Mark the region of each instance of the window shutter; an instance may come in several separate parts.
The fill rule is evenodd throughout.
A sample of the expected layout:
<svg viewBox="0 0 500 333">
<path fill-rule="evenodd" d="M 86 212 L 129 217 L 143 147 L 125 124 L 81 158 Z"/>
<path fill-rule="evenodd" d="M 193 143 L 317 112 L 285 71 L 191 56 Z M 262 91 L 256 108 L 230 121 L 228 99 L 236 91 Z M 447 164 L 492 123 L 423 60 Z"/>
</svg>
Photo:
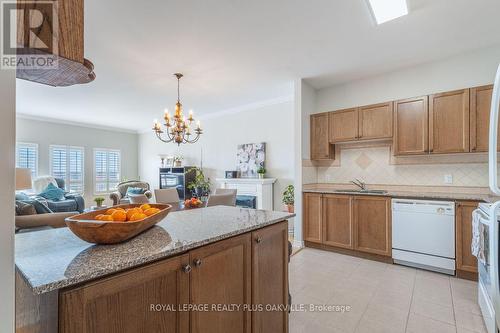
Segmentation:
<svg viewBox="0 0 500 333">
<path fill-rule="evenodd" d="M 38 171 L 38 145 L 31 143 L 18 143 L 16 146 L 16 167 L 21 168 L 27 168 L 31 169 L 33 179 L 37 177 Z"/>
</svg>

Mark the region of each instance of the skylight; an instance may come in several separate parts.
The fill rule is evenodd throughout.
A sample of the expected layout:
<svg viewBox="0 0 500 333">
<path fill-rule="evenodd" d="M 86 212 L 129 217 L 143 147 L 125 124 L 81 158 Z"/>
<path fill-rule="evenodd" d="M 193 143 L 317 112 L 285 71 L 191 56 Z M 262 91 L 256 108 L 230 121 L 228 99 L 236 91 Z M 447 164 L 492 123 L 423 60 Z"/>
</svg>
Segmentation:
<svg viewBox="0 0 500 333">
<path fill-rule="evenodd" d="M 408 14 L 408 8 L 406 0 L 367 0 L 371 9 L 373 15 L 378 25 Z"/>
</svg>

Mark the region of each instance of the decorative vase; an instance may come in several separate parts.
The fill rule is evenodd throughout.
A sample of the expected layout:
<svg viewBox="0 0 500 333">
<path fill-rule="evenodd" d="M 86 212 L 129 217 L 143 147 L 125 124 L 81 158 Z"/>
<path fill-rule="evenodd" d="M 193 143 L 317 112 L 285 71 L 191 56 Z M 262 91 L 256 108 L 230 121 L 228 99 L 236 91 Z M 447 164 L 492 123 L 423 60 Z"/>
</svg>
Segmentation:
<svg viewBox="0 0 500 333">
<path fill-rule="evenodd" d="M 258 178 L 260 179 L 264 179 L 265 174 L 261 173 L 258 173 Z"/>
<path fill-rule="evenodd" d="M 287 207 L 289 213 L 294 213 L 294 205 L 292 205 L 288 204 Z"/>
<path fill-rule="evenodd" d="M 199 198 L 203 196 L 203 188 L 199 187 L 198 186 L 195 190 L 196 197 Z"/>
<path fill-rule="evenodd" d="M 175 167 L 181 167 L 182 165 L 182 161 L 175 161 L 174 164 Z"/>
<path fill-rule="evenodd" d="M 100 208 L 101 207 L 102 207 L 103 202 L 101 201 L 97 202 L 96 201 L 96 206 Z"/>
</svg>

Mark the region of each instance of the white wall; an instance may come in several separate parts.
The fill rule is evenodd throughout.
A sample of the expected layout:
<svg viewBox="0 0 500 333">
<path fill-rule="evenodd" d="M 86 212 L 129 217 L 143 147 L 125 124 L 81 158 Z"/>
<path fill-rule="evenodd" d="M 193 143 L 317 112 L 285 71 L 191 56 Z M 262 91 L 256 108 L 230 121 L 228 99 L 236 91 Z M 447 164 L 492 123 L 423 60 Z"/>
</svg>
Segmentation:
<svg viewBox="0 0 500 333">
<path fill-rule="evenodd" d="M 235 113 L 227 114 L 201 121 L 204 133 L 197 143 L 178 146 L 172 143 L 162 143 L 157 139 L 152 131 L 141 134 L 139 138 L 139 173 L 141 178 L 150 182 L 154 187 L 158 189 L 158 168 L 160 164 L 159 154 L 174 155 L 180 154 L 185 157 L 184 165 L 192 165 L 199 166 L 200 162 L 201 150 L 203 150 L 203 167 L 207 176 L 215 183 L 215 178 L 223 178 L 225 170 L 235 170 L 237 144 L 266 142 L 266 161 L 265 165 L 267 172 L 266 177 L 273 177 L 278 179 L 274 189 L 274 209 L 282 210 L 281 201 L 281 193 L 286 186 L 293 183 L 294 177 L 294 105 L 292 101 L 281 103 Z"/>
<path fill-rule="evenodd" d="M 17 122 L 17 142 L 23 142 L 38 143 L 39 147 L 39 152 L 38 175 L 46 175 L 50 174 L 49 146 L 53 144 L 85 147 L 84 158 L 85 171 L 84 176 L 84 185 L 85 191 L 84 196 L 86 206 L 96 205 L 93 201 L 94 196 L 93 177 L 93 148 L 100 148 L 119 149 L 121 152 L 121 175 L 122 179 L 132 180 L 138 178 L 138 133 L 122 132 L 112 129 L 100 129 L 68 124 L 30 119 L 18 117 Z M 101 195 L 107 199 L 109 195 Z"/>
<path fill-rule="evenodd" d="M 15 157 L 14 147 L 15 141 L 15 71 L 0 70 L 0 101 L 2 101 L 0 108 L 0 175 L 1 173 L 0 182 L 0 210 L 2 213 L 2 217 L 0 225 L 0 287 L 0 332 L 10 333 L 14 331 L 14 221 Z"/>
<path fill-rule="evenodd" d="M 496 70 L 500 61 L 500 45 L 464 54 L 443 60 L 356 81 L 325 88 L 317 91 L 316 112 L 323 112 L 393 100 L 470 87 L 493 83 Z"/>
</svg>

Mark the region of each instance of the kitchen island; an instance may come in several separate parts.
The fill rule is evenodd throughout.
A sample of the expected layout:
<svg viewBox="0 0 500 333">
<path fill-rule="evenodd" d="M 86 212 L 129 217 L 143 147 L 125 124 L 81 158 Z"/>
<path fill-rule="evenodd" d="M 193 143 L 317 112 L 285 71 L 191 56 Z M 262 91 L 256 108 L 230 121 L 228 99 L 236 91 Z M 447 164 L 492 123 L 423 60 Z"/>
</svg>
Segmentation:
<svg viewBox="0 0 500 333">
<path fill-rule="evenodd" d="M 288 303 L 288 234 L 286 220 L 295 215 L 286 213 L 217 206 L 207 208 L 171 213 L 158 225 L 125 243 L 114 245 L 98 246 L 80 240 L 67 228 L 49 230 L 16 235 L 16 331 L 49 333 L 104 332 L 282 332 L 287 332 L 288 316 L 286 309 L 271 312 L 265 309 L 280 308 Z"/>
</svg>

